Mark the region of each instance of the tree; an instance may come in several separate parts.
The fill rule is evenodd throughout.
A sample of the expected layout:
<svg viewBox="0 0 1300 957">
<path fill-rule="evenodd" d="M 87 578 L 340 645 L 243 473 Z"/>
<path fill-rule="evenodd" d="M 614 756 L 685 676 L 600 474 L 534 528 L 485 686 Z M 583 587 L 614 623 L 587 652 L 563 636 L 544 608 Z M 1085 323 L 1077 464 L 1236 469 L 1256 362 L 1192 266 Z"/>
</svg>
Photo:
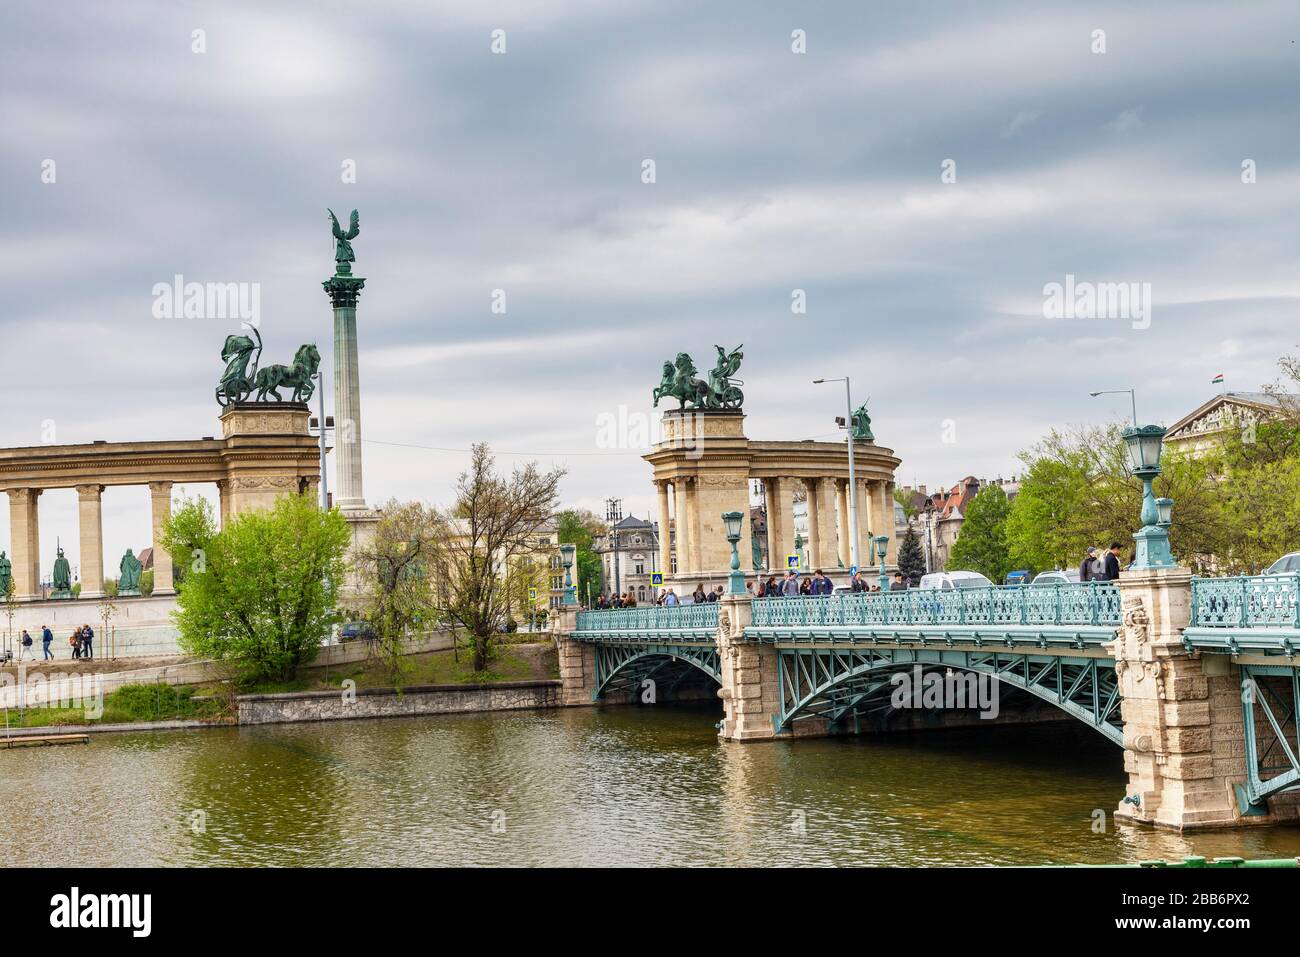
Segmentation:
<svg viewBox="0 0 1300 957">
<path fill-rule="evenodd" d="M 1036 571 L 1077 565 L 1089 544 L 1103 549 L 1115 540 L 1127 546 L 1139 526 L 1142 494 L 1141 482 L 1129 475 L 1121 425 L 1114 423 L 1106 426 L 1082 427 L 1066 432 L 1054 431 L 1021 457 L 1027 468 L 1006 523 L 1006 535 L 1013 566 Z M 1222 548 L 1229 521 L 1220 504 L 1222 492 L 1216 476 L 1221 469 L 1221 459 L 1214 455 L 1193 456 L 1167 449 L 1162 459 L 1162 473 L 1155 482 L 1155 494 L 1175 499 L 1175 519 L 1170 542 L 1181 563 L 1200 569 Z"/>
<path fill-rule="evenodd" d="M 1006 523 L 1010 508 L 1005 492 L 997 485 L 988 485 L 980 490 L 967 509 L 959 533 L 950 553 L 950 564 L 957 568 L 981 572 L 996 584 L 1001 584 L 1012 567 L 1006 536 Z"/>
<path fill-rule="evenodd" d="M 576 594 L 580 602 L 585 601 L 588 595 L 600 595 L 603 591 L 602 559 L 594 550 L 594 538 L 604 533 L 604 525 L 596 515 L 588 510 L 570 510 L 561 511 L 557 516 L 558 541 L 562 544 L 574 544 L 577 548 L 575 560 L 576 580 L 575 578 Z M 670 530 L 660 529 L 660 535 L 670 534 Z"/>
<path fill-rule="evenodd" d="M 913 525 L 909 523 L 908 528 L 898 553 L 898 569 L 908 581 L 918 581 L 926 572 L 925 560 L 920 540 Z"/>
<path fill-rule="evenodd" d="M 345 575 L 345 553 L 351 537 L 347 523 L 337 511 L 321 512 L 311 497 L 287 494 L 269 511 L 248 511 L 237 516 L 218 532 L 210 505 L 204 499 L 185 500 L 165 525 L 161 543 L 172 555 L 175 564 L 189 567 L 185 587 L 178 592 L 176 618 L 182 647 L 187 653 L 233 662 L 244 680 L 292 680 L 300 667 L 315 656 L 336 615 L 337 590 Z"/>
<path fill-rule="evenodd" d="M 362 617 L 369 623 L 377 638 L 377 650 L 395 685 L 399 683 L 404 667 L 404 647 L 409 635 L 438 622 L 439 610 L 434 584 L 433 564 L 436 560 L 437 539 L 445 530 L 436 509 L 417 502 L 399 503 L 392 499 L 384 507 L 369 543 L 357 552 L 356 563 L 362 588 Z"/>
<path fill-rule="evenodd" d="M 909 523 L 917 517 L 919 513 L 919 509 L 913 504 L 913 497 L 914 493 L 909 489 L 905 490 L 900 488 L 895 488 L 893 492 L 894 501 L 902 507 L 905 517 Z"/>
<path fill-rule="evenodd" d="M 515 469 L 509 478 L 496 474 L 494 458 L 485 442 L 472 447 L 470 468 L 458 478 L 456 502 L 445 521 L 446 529 L 437 542 L 436 565 L 442 610 L 446 618 L 466 628 L 473 642 L 474 671 L 483 672 L 492 653 L 494 637 L 506 625 L 511 567 L 517 558 L 534 550 L 536 531 L 555 511 L 559 481 L 566 472 L 561 467 L 541 474 L 534 462 Z"/>
</svg>

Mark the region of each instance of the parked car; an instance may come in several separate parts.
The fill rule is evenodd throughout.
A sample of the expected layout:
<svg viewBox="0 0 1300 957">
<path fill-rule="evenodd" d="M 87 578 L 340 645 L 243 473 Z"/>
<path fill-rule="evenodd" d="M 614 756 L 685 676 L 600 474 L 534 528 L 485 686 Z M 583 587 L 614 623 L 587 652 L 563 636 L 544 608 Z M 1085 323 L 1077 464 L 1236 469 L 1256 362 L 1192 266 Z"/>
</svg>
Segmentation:
<svg viewBox="0 0 1300 957">
<path fill-rule="evenodd" d="M 1266 569 L 1263 574 L 1268 575 L 1288 574 L 1289 573 L 1300 572 L 1300 552 L 1293 552 L 1281 557 Z"/>
<path fill-rule="evenodd" d="M 991 587 L 994 583 L 981 573 L 971 571 L 932 572 L 921 577 L 920 589 L 941 589 L 945 590 L 987 587 Z"/>
<path fill-rule="evenodd" d="M 360 639 L 365 640 L 375 640 L 377 636 L 369 622 L 362 621 L 350 621 L 344 623 L 339 630 L 339 641 L 348 641 Z"/>
<path fill-rule="evenodd" d="M 1005 584 L 1009 586 L 1018 586 L 1027 584 L 1031 573 L 1027 570 L 1017 570 L 1009 573 L 1006 577 Z"/>
<path fill-rule="evenodd" d="M 1040 587 L 1053 585 L 1078 583 L 1081 581 L 1079 571 L 1075 569 L 1058 570 L 1046 571 L 1038 574 L 1030 584 L 1030 587 Z"/>
</svg>

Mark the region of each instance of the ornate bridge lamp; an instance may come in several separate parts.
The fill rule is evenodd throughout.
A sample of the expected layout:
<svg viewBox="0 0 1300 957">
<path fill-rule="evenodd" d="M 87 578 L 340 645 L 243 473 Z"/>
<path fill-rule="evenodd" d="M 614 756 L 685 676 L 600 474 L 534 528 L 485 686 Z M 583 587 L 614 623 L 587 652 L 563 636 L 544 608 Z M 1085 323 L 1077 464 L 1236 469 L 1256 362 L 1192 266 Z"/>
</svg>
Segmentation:
<svg viewBox="0 0 1300 957">
<path fill-rule="evenodd" d="M 742 595 L 746 593 L 744 574 L 740 570 L 740 561 L 738 551 L 738 544 L 740 540 L 743 517 L 743 513 L 738 510 L 721 514 L 724 525 L 726 537 L 731 546 L 731 558 L 728 588 L 728 595 Z"/>
<path fill-rule="evenodd" d="M 569 606 L 577 604 L 576 590 L 574 586 L 571 570 L 574 564 L 576 553 L 576 544 L 563 544 L 560 546 L 561 560 L 565 570 L 564 585 L 564 605 Z"/>
<path fill-rule="evenodd" d="M 878 585 L 881 592 L 889 591 L 889 582 L 886 570 L 886 559 L 887 547 L 889 539 L 886 535 L 872 537 L 873 551 L 878 552 L 880 565 L 879 570 Z"/>
<path fill-rule="evenodd" d="M 1125 429 L 1122 434 L 1127 447 L 1130 471 L 1144 483 L 1143 502 L 1140 517 L 1144 526 L 1133 535 L 1136 544 L 1134 561 L 1131 567 L 1135 569 L 1166 568 L 1178 567 L 1169 546 L 1168 528 L 1171 524 L 1173 499 L 1156 499 L 1153 490 L 1154 479 L 1161 473 L 1160 460 L 1165 429 L 1159 426 L 1149 425 Z"/>
</svg>

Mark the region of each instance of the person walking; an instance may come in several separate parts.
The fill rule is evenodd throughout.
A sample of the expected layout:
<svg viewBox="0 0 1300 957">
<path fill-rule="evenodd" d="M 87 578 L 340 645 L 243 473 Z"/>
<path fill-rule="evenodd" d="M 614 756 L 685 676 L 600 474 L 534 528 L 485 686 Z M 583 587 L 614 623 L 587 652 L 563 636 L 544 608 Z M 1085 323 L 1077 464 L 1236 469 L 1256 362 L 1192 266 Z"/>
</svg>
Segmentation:
<svg viewBox="0 0 1300 957">
<path fill-rule="evenodd" d="M 1084 583 L 1091 581 L 1096 577 L 1097 567 L 1097 549 L 1093 546 L 1088 546 L 1085 551 L 1085 555 L 1079 567 L 1079 577 L 1081 582 Z"/>
<path fill-rule="evenodd" d="M 94 633 L 90 625 L 87 624 L 82 627 L 82 636 L 83 658 L 88 658 L 93 659 L 93 645 Z"/>
<path fill-rule="evenodd" d="M 76 630 L 69 638 L 69 643 L 72 650 L 71 658 L 75 659 L 79 659 L 81 655 L 81 648 L 80 631 Z"/>
<path fill-rule="evenodd" d="M 901 571 L 895 571 L 893 579 L 890 588 L 891 591 L 902 591 L 906 590 L 908 586 Z"/>
<path fill-rule="evenodd" d="M 812 588 L 812 593 L 819 596 L 828 596 L 833 594 L 834 588 L 833 582 L 824 573 L 820 568 L 815 570 Z"/>
<path fill-rule="evenodd" d="M 800 593 L 800 588 L 796 573 L 790 569 L 782 585 L 781 592 L 784 597 L 797 597 Z"/>
<path fill-rule="evenodd" d="M 25 628 L 21 634 L 18 661 L 21 662 L 24 650 L 27 650 L 30 657 L 34 659 L 33 642 L 32 638 Z"/>
<path fill-rule="evenodd" d="M 50 649 L 53 638 L 53 634 L 48 628 L 43 626 L 42 633 L 43 660 L 52 660 L 54 657 Z M 27 635 L 26 630 L 23 635 Z"/>
<path fill-rule="evenodd" d="M 675 606 L 679 604 L 679 601 L 672 588 L 668 588 L 663 599 L 663 604 L 667 606 Z"/>
<path fill-rule="evenodd" d="M 702 603 L 706 601 L 705 593 L 702 584 L 697 583 L 696 587 L 692 594 L 692 602 L 697 603 Z"/>
</svg>

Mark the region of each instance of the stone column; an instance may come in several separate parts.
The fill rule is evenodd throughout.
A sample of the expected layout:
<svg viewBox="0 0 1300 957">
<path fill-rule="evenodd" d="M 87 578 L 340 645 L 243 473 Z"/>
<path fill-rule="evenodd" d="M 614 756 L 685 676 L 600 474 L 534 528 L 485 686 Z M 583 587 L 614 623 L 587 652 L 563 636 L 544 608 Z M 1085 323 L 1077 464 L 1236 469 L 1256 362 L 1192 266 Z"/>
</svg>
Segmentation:
<svg viewBox="0 0 1300 957">
<path fill-rule="evenodd" d="M 665 480 L 656 482 L 658 498 L 659 526 L 659 560 L 660 568 L 667 582 L 672 572 L 671 519 L 668 490 L 669 482 Z"/>
<path fill-rule="evenodd" d="M 702 571 L 700 544 L 701 531 L 698 512 L 698 496 L 697 479 L 688 476 L 685 480 L 684 508 L 680 510 L 683 514 L 678 521 L 684 520 L 687 533 L 687 571 L 691 574 L 696 574 Z"/>
<path fill-rule="evenodd" d="M 847 480 L 835 479 L 838 554 L 840 562 L 847 570 L 851 565 L 851 553 L 849 533 L 848 485 Z"/>
<path fill-rule="evenodd" d="M 10 554 L 16 599 L 26 601 L 41 598 L 39 560 L 40 556 L 38 499 L 42 490 L 29 488 L 9 490 L 11 521 L 11 547 Z"/>
<path fill-rule="evenodd" d="M 1191 604 L 1190 571 L 1182 568 L 1125 571 L 1121 573 L 1122 623 L 1112 647 L 1120 686 L 1128 792 L 1115 811 L 1115 817 L 1181 829 L 1270 820 L 1266 817 L 1239 818 L 1232 786 L 1245 778 L 1242 702 L 1237 669 L 1225 655 L 1190 656 L 1181 644 L 1182 632 L 1189 622 Z"/>
<path fill-rule="evenodd" d="M 818 489 L 818 479 L 808 479 L 804 481 L 808 528 L 808 553 L 809 569 L 813 570 L 822 566 L 822 543 Z"/>
<path fill-rule="evenodd" d="M 229 519 L 230 499 L 229 480 L 219 480 L 215 483 L 218 489 L 219 505 L 219 528 L 225 528 Z"/>
<path fill-rule="evenodd" d="M 78 495 L 80 580 L 81 586 L 80 599 L 103 597 L 103 583 L 102 492 L 105 486 L 94 484 L 75 486 Z"/>
<path fill-rule="evenodd" d="M 365 510 L 362 479 L 361 426 L 356 303 L 366 279 L 337 274 L 322 284 L 331 300 L 334 316 L 334 375 L 336 442 L 336 476 L 334 504 L 342 510 Z M 339 268 L 348 268 L 346 263 Z"/>
<path fill-rule="evenodd" d="M 160 541 L 164 525 L 171 515 L 171 498 L 172 482 L 164 481 L 149 482 L 151 498 L 153 568 L 154 574 L 153 596 L 174 594 L 172 558 L 170 554 L 162 545 Z"/>
<path fill-rule="evenodd" d="M 771 571 L 779 577 L 784 575 L 786 558 L 794 549 L 793 480 L 782 478 L 769 478 L 764 480 L 767 512 L 767 525 L 769 564 Z"/>
<path fill-rule="evenodd" d="M 875 532 L 876 536 L 883 535 L 888 537 L 886 556 L 886 564 L 893 567 L 897 562 L 897 543 L 895 533 L 896 525 L 893 495 L 894 483 L 885 481 L 875 483 L 878 500 L 877 512 L 880 517 L 878 522 L 879 528 Z"/>
<path fill-rule="evenodd" d="M 858 479 L 858 512 L 859 562 L 864 570 L 870 566 L 871 544 L 870 539 L 877 527 L 877 505 L 871 493 L 873 484 L 864 479 Z"/>
<path fill-rule="evenodd" d="M 817 502 L 815 523 L 810 511 L 810 528 L 816 523 L 818 530 L 819 551 L 814 554 L 813 568 L 821 567 L 828 574 L 834 574 L 837 554 L 835 545 L 837 532 L 833 480 L 828 478 L 815 479 L 809 489 L 810 499 Z"/>
</svg>

